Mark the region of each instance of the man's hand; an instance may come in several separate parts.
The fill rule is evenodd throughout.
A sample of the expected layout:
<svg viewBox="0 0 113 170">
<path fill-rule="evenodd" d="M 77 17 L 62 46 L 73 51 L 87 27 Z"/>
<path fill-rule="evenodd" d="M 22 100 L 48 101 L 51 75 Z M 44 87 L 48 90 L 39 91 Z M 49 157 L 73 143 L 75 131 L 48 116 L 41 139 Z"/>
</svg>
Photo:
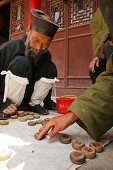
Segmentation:
<svg viewBox="0 0 113 170">
<path fill-rule="evenodd" d="M 89 66 L 89 70 L 93 73 L 95 72 L 94 68 L 95 64 L 98 68 L 99 66 L 99 59 L 100 58 L 97 57 L 93 58 L 94 59 L 90 62 Z"/>
<path fill-rule="evenodd" d="M 78 118 L 74 113 L 70 112 L 64 115 L 53 118 L 39 129 L 39 131 L 38 140 L 42 139 L 44 135 L 46 135 L 51 128 L 51 131 L 47 137 L 47 140 L 49 140 L 53 138 L 57 133 L 65 129 L 70 125 L 71 125 L 76 122 L 76 121 Z"/>
<path fill-rule="evenodd" d="M 3 110 L 3 113 L 7 115 L 11 115 L 16 113 L 17 112 L 17 108 L 14 104 L 10 104 L 7 108 Z"/>
</svg>

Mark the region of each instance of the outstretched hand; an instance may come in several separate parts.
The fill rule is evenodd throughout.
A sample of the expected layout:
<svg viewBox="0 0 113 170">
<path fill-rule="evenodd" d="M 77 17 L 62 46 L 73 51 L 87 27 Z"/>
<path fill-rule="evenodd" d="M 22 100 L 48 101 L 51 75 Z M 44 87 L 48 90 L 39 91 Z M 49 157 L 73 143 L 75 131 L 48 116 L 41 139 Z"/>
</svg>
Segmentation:
<svg viewBox="0 0 113 170">
<path fill-rule="evenodd" d="M 17 108 L 14 104 L 10 104 L 7 108 L 3 110 L 3 113 L 7 115 L 11 115 L 16 113 L 17 112 Z"/>
<path fill-rule="evenodd" d="M 48 122 L 39 129 L 39 131 L 38 140 L 42 139 L 44 135 L 46 135 L 51 128 L 51 130 L 49 134 L 48 133 L 47 140 L 48 140 L 52 139 L 57 133 L 65 129 L 70 125 L 71 125 L 76 122 L 76 120 L 79 118 L 72 112 L 70 112 L 64 115 L 60 116 L 50 119 L 50 121 Z"/>
<path fill-rule="evenodd" d="M 95 73 L 94 67 L 96 66 L 99 67 L 99 59 L 100 58 L 97 57 L 93 58 L 94 59 L 90 62 L 89 66 L 89 70 L 93 73 Z"/>
</svg>

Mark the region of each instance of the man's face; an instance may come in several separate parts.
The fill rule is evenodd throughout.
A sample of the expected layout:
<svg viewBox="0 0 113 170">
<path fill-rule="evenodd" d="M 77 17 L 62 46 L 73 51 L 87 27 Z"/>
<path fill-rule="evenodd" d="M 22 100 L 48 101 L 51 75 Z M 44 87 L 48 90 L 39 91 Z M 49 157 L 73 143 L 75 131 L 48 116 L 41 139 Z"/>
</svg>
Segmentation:
<svg viewBox="0 0 113 170">
<path fill-rule="evenodd" d="M 40 56 L 44 53 L 45 53 L 48 48 L 49 48 L 52 38 L 43 34 L 37 32 L 33 30 L 31 30 L 27 36 L 27 38 L 25 44 L 26 47 L 25 54 L 27 56 L 36 64 Z"/>
</svg>

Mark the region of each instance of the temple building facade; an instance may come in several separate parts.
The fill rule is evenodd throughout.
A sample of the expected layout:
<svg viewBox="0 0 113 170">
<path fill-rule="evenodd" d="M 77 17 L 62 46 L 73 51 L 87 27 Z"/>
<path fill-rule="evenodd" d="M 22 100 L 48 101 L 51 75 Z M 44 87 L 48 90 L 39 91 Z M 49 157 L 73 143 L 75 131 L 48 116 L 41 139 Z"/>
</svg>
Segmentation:
<svg viewBox="0 0 113 170">
<path fill-rule="evenodd" d="M 33 8 L 42 10 L 50 16 L 59 26 L 59 28 L 54 38 L 53 39 L 49 49 L 52 55 L 52 59 L 57 66 L 58 74 L 58 79 L 60 80 L 56 85 L 56 96 L 69 95 L 77 95 L 77 96 L 81 94 L 91 85 L 91 81 L 89 75 L 89 64 L 93 56 L 93 50 L 92 39 L 90 31 L 90 22 L 98 6 L 97 0 L 0 0 L 0 44 L 1 44 L 9 40 L 12 40 L 20 38 L 25 34 L 27 26 L 30 25 L 30 10 Z"/>
</svg>

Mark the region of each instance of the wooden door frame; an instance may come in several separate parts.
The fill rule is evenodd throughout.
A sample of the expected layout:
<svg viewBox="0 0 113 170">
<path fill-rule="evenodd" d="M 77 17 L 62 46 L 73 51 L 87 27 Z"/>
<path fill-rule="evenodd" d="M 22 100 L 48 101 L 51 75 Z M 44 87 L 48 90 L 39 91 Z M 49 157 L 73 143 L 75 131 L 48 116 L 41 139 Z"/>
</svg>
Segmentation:
<svg viewBox="0 0 113 170">
<path fill-rule="evenodd" d="M 62 84 L 61 82 L 60 87 L 58 84 L 57 89 L 58 93 L 70 93 L 70 92 L 74 93 L 74 91 L 77 91 L 78 94 L 80 90 L 82 94 L 89 86 L 91 84 L 89 75 L 75 75 L 69 75 L 68 65 L 70 57 L 69 49 L 70 39 L 82 36 L 86 36 L 91 37 L 91 35 L 90 31 L 87 32 L 83 31 L 83 33 L 79 33 L 82 35 L 76 35 L 70 34 L 71 29 L 73 31 L 74 28 L 78 30 L 79 28 L 80 30 L 81 25 L 76 25 L 70 26 L 69 23 L 69 18 L 70 12 L 69 14 L 69 9 L 68 4 L 69 6 L 69 0 L 65 4 L 65 27 L 60 30 L 58 30 L 57 34 L 54 36 L 56 37 L 52 42 L 54 43 L 60 40 L 64 40 L 65 43 L 64 46 L 65 49 L 64 50 L 65 55 L 64 62 L 63 62 L 65 66 L 64 74 L 63 76 L 61 75 L 57 77 L 61 80 L 62 80 Z M 76 86 L 70 85 L 68 85 L 69 81 L 75 79 L 73 78 L 80 80 L 80 79 L 83 80 L 83 85 L 79 85 L 75 87 Z M 42 10 L 44 9 L 44 12 L 49 13 L 49 8 L 48 6 L 49 0 L 43 1 L 45 0 L 41 0 L 41 2 L 44 4 L 41 4 Z M 92 12 L 92 18 L 98 6 L 97 4 L 97 0 L 92 0 L 93 5 Z M 65 32 L 64 35 L 66 36 L 59 38 L 59 35 L 61 31 Z M 88 29 L 89 31 L 89 27 L 90 23 L 88 22 L 89 23 L 84 23 L 83 26 L 84 27 L 86 26 Z M 91 54 L 91 59 L 93 56 L 93 49 L 91 45 L 90 51 L 92 51 Z M 63 82 L 64 80 L 64 84 Z"/>
</svg>

